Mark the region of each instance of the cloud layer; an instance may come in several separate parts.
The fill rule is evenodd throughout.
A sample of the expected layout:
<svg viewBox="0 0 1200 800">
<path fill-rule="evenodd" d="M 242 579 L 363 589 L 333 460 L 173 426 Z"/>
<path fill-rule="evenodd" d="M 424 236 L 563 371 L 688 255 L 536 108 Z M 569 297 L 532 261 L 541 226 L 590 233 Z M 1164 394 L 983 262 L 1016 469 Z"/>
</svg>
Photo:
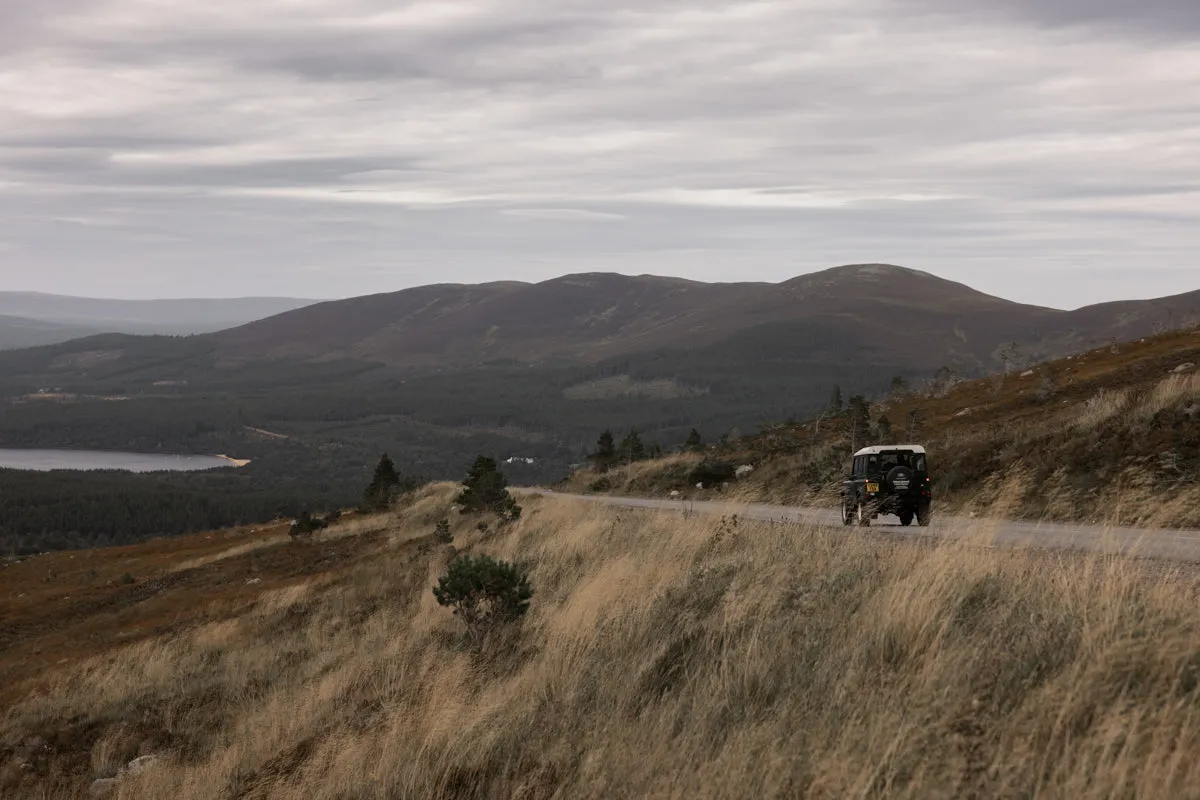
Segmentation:
<svg viewBox="0 0 1200 800">
<path fill-rule="evenodd" d="M 705 280 L 778 279 L 844 262 L 885 261 L 916 267 L 1017 299 L 1067 307 L 1113 298 L 1200 289 L 1200 10 L 1192 0 L 843 0 L 650 0 L 466 0 L 396 4 L 373 0 L 267 0 L 258 3 L 128 0 L 41 0 L 8 9 L 0 38 L 0 283 L 9 288 L 130 296 L 277 294 L 338 297 L 433 282 L 539 278 L 591 270 L 676 274 Z"/>
</svg>

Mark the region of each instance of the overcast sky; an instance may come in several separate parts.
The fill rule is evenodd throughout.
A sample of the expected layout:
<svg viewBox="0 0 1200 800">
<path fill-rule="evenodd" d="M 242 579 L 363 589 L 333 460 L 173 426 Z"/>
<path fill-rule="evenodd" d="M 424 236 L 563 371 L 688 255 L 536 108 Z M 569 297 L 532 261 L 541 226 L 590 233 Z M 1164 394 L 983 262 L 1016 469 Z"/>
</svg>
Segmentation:
<svg viewBox="0 0 1200 800">
<path fill-rule="evenodd" d="M 1011 298 L 1061 307 L 1200 289 L 1200 4 L 1195 0 L 497 0 L 0 0 L 0 288 L 125 297 L 271 295 L 339 297 L 436 282 L 547 278 L 578 271 L 670 274 L 705 280 L 780 280 L 837 264 L 882 261 L 918 268 Z"/>
</svg>

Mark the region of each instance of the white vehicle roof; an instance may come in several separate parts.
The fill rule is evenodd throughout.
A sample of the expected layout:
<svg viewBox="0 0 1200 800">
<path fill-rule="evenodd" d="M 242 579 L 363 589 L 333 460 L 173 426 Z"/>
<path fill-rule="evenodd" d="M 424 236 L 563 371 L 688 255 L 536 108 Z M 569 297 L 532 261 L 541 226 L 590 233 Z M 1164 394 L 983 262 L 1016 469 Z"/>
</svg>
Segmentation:
<svg viewBox="0 0 1200 800">
<path fill-rule="evenodd" d="M 866 455 L 877 455 L 881 453 L 898 451 L 925 454 L 926 450 L 923 446 L 917 445 L 887 445 L 885 446 L 873 446 L 864 448 L 855 453 L 855 457 Z"/>
</svg>

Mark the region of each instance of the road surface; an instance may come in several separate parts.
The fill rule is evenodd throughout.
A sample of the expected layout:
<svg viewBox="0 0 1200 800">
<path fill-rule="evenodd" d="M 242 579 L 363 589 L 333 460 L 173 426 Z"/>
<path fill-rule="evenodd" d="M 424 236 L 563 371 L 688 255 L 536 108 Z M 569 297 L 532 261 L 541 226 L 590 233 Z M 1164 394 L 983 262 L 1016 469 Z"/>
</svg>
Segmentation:
<svg viewBox="0 0 1200 800">
<path fill-rule="evenodd" d="M 982 519 L 937 515 L 929 528 L 901 527 L 896 517 L 884 516 L 872 522 L 872 529 L 907 536 L 929 535 L 957 539 L 985 539 L 994 545 L 1021 546 L 1129 554 L 1141 557 L 1200 563 L 1200 530 L 1148 529 Z M 839 510 L 728 502 L 564 494 L 546 490 L 524 489 L 521 493 L 533 493 L 613 506 L 716 515 L 737 515 L 741 518 L 784 523 L 804 522 L 842 528 Z"/>
</svg>

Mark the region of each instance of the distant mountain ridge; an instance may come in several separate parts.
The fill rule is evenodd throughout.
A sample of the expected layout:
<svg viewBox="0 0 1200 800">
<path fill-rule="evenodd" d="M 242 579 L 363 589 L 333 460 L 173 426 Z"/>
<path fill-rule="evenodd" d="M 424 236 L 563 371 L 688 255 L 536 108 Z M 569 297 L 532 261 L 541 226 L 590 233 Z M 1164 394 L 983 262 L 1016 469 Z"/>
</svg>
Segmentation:
<svg viewBox="0 0 1200 800">
<path fill-rule="evenodd" d="M 0 350 L 36 347 L 55 344 L 100 333 L 99 329 L 4 314 L 0 314 Z"/>
<path fill-rule="evenodd" d="M 392 293 L 321 303 L 216 334 L 212 339 L 225 355 L 244 360 L 347 358 L 403 367 L 468 366 L 501 359 L 523 362 L 592 363 L 633 353 L 667 349 L 695 350 L 772 326 L 785 338 L 789 327 L 821 328 L 853 348 L 858 341 L 901 364 L 924 368 L 954 362 L 967 369 L 986 370 L 998 366 L 996 349 L 1013 341 L 1028 358 L 1057 356 L 1115 339 L 1141 336 L 1200 320 L 1200 292 L 1157 300 L 1122 302 L 1065 311 L 1011 302 L 920 271 L 883 263 L 839 267 L 778 283 L 702 283 L 682 279 L 602 273 L 571 275 L 533 284 L 509 282 L 468 285 L 431 285 Z"/>
<path fill-rule="evenodd" d="M 313 304 L 314 300 L 271 297 L 253 297 L 226 299 L 131 300 L 86 298 L 33 292 L 0 292 L 0 349 L 7 349 L 52 344 L 96 333 L 158 334 L 181 335 L 208 333 L 240 325 Z"/>
</svg>

